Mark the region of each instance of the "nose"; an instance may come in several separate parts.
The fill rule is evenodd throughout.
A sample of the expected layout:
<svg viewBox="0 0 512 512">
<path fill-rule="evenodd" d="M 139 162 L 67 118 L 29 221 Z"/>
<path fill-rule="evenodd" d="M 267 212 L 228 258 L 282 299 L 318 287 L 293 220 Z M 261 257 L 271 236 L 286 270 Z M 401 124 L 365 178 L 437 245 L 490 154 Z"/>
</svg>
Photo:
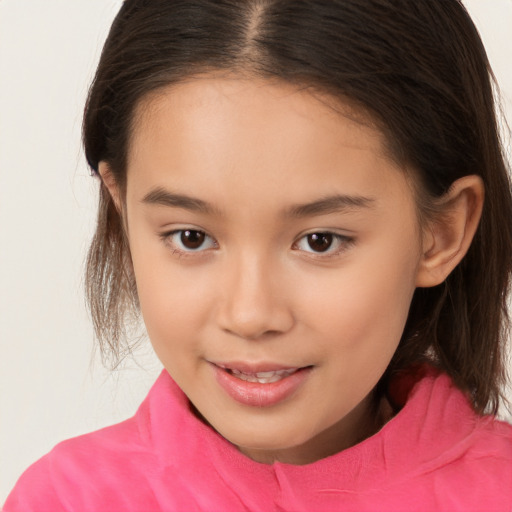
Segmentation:
<svg viewBox="0 0 512 512">
<path fill-rule="evenodd" d="M 291 329 L 294 323 L 294 316 L 278 269 L 254 255 L 250 255 L 235 262 L 230 262 L 229 267 L 221 284 L 222 291 L 218 308 L 218 323 L 221 329 L 240 338 L 254 340 L 287 332 Z"/>
</svg>

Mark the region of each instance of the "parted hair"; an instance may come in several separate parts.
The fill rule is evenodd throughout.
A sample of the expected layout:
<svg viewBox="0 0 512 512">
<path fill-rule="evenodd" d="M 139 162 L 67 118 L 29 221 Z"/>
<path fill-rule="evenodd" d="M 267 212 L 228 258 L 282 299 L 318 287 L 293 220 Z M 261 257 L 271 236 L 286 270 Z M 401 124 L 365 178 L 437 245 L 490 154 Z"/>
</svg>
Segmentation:
<svg viewBox="0 0 512 512">
<path fill-rule="evenodd" d="M 97 173 L 99 161 L 106 161 L 122 193 L 125 189 L 128 149 L 135 124 L 135 109 L 148 94 L 204 72 L 223 71 L 278 80 L 318 90 L 356 106 L 373 120 L 385 136 L 389 155 L 404 167 L 413 168 L 419 188 L 418 208 L 425 217 L 456 179 L 472 174 L 482 177 L 486 196 L 481 220 L 468 254 L 440 286 L 416 289 L 400 344 L 378 388 L 383 389 L 390 377 L 415 363 L 429 361 L 450 375 L 458 387 L 467 393 L 477 412 L 497 411 L 505 378 L 504 348 L 508 338 L 507 298 L 512 264 L 512 203 L 510 179 L 500 138 L 495 105 L 496 85 L 479 33 L 459 0 L 125 0 L 109 32 L 87 101 L 83 123 L 83 141 L 88 165 Z M 131 347 L 127 330 L 138 310 L 137 293 L 123 221 L 104 184 L 100 184 L 97 229 L 87 257 L 86 292 L 96 334 L 105 357 L 115 364 Z"/>
</svg>

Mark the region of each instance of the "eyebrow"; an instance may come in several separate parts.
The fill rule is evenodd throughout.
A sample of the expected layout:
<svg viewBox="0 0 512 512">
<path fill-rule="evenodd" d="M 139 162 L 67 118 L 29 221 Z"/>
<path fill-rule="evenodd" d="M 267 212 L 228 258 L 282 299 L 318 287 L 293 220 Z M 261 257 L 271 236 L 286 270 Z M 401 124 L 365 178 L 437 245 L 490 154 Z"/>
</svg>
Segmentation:
<svg viewBox="0 0 512 512">
<path fill-rule="evenodd" d="M 328 196 L 319 200 L 307 203 L 295 205 L 288 209 L 287 216 L 303 218 L 302 217 L 316 216 L 334 213 L 338 213 L 365 208 L 371 208 L 375 202 L 373 198 L 361 196 L 342 195 L 338 194 L 336 195 Z"/>
<path fill-rule="evenodd" d="M 182 194 L 173 193 L 164 189 L 165 188 L 158 187 L 146 194 L 142 200 L 143 203 L 153 205 L 158 205 L 183 209 L 208 214 L 218 213 L 218 210 L 205 201 Z"/>
<path fill-rule="evenodd" d="M 286 209 L 285 216 L 298 218 L 318 216 L 333 213 L 337 213 L 365 208 L 371 208 L 374 202 L 374 199 L 362 196 L 358 196 L 335 194 L 337 195 L 328 196 L 312 202 L 294 205 Z M 157 187 L 145 195 L 142 200 L 143 204 L 158 205 L 184 209 L 205 214 L 220 214 L 218 209 L 206 201 L 183 194 L 174 193 L 161 187 Z"/>
</svg>

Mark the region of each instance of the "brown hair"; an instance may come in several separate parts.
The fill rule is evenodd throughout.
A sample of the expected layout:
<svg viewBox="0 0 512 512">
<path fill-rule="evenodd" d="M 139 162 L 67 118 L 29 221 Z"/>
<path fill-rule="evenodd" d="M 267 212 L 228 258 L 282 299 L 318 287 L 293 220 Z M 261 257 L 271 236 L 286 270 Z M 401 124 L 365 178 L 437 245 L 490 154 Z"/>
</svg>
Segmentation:
<svg viewBox="0 0 512 512">
<path fill-rule="evenodd" d="M 417 171 L 427 206 L 445 193 L 456 179 L 474 173 L 484 180 L 486 196 L 481 223 L 467 255 L 441 286 L 416 290 L 400 345 L 382 381 L 417 361 L 430 360 L 448 373 L 459 387 L 469 393 L 476 411 L 497 410 L 505 377 L 503 352 L 507 337 L 507 298 L 511 269 L 512 239 L 512 203 L 510 183 L 500 144 L 493 97 L 493 77 L 480 36 L 465 9 L 457 0 L 125 0 L 108 36 L 87 103 L 83 126 L 83 138 L 88 164 L 97 172 L 99 161 L 107 161 L 120 188 L 124 190 L 127 153 L 136 105 L 149 93 L 202 72 L 224 70 L 280 80 L 317 89 L 356 105 L 376 121 L 385 135 L 393 158 Z M 129 346 L 126 336 L 127 316 L 138 309 L 137 295 L 121 219 L 102 183 L 96 235 L 91 245 L 87 265 L 87 295 L 98 339 L 105 353 L 118 358 Z"/>
</svg>

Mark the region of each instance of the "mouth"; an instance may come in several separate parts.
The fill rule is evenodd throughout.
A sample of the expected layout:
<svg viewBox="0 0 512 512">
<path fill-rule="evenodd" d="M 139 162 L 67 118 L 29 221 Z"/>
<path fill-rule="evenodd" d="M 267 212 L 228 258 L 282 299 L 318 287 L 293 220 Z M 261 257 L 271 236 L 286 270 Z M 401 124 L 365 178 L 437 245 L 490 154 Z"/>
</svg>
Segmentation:
<svg viewBox="0 0 512 512">
<path fill-rule="evenodd" d="M 313 366 L 295 367 L 286 367 L 275 364 L 250 365 L 243 363 L 211 363 L 218 383 L 223 390 L 234 400 L 244 405 L 260 407 L 272 406 L 284 401 L 294 395 L 309 378 Z"/>
</svg>

